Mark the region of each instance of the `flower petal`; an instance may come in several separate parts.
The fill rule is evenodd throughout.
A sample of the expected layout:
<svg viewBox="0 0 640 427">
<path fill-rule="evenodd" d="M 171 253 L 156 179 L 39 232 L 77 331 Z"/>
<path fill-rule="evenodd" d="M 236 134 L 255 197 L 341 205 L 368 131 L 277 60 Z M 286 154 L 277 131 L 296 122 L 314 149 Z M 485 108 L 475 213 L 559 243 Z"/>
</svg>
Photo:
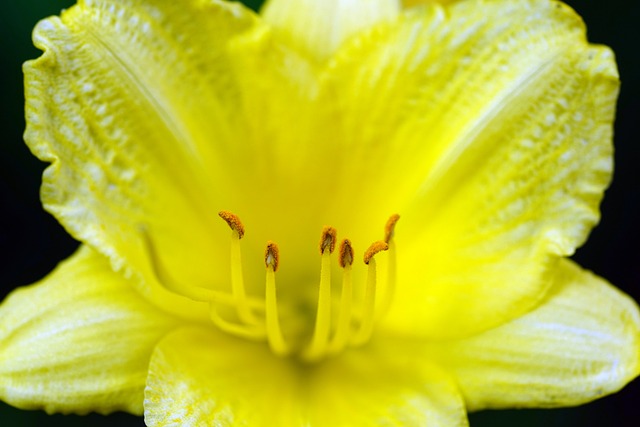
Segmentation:
<svg viewBox="0 0 640 427">
<path fill-rule="evenodd" d="M 84 247 L 40 283 L 14 291 L 0 306 L 0 397 L 5 401 L 20 408 L 31 409 L 42 408 L 48 412 L 83 413 L 94 411 L 105 413 L 122 410 L 138 414 L 142 412 L 143 392 L 148 365 L 152 350 L 158 340 L 176 325 L 176 320 L 158 311 L 142 299 L 121 276 L 111 271 L 107 259 Z"/>
<path fill-rule="evenodd" d="M 272 25 L 283 40 L 290 46 L 294 46 L 310 58 L 321 61 L 328 57 L 350 36 L 381 21 L 395 18 L 398 11 L 398 0 L 326 0 L 322 1 L 310 0 L 271 0 L 266 3 L 261 13 L 266 21 Z"/>
<path fill-rule="evenodd" d="M 86 0 L 57 16 L 41 21 L 34 31 L 34 43 L 45 52 L 39 59 L 25 63 L 27 129 L 25 138 L 32 151 L 41 159 L 52 163 L 45 173 L 42 194 L 43 204 L 76 238 L 88 243 L 110 258 L 116 267 L 145 276 L 147 287 L 142 288 L 146 296 L 168 309 L 175 309 L 176 298 L 153 283 L 147 246 L 154 245 L 161 264 L 185 285 L 220 287 L 228 273 L 227 269 L 211 268 L 211 259 L 228 259 L 228 230 L 215 214 L 235 197 L 226 190 L 225 171 L 237 167 L 236 159 L 222 156 L 216 151 L 226 144 L 230 147 L 239 127 L 236 112 L 239 96 L 230 81 L 229 65 L 225 53 L 229 39 L 253 28 L 257 21 L 256 16 L 239 5 L 213 1 L 124 0 Z M 147 233 L 152 243 L 144 244 L 143 233 Z M 179 312 L 188 316 L 195 311 L 191 308 Z"/>
<path fill-rule="evenodd" d="M 402 0 L 402 4 L 404 8 L 412 7 L 423 4 L 428 3 L 433 3 L 448 4 L 459 0 Z"/>
<path fill-rule="evenodd" d="M 410 359 L 405 353 L 376 352 L 369 348 L 350 352 L 317 365 L 306 365 L 290 359 L 274 356 L 265 345 L 238 340 L 205 330 L 181 330 L 169 336 L 159 344 L 152 358 L 145 397 L 145 420 L 148 426 L 170 425 L 201 426 L 266 425 L 311 427 L 328 426 L 337 427 L 375 425 L 440 426 L 454 427 L 467 425 L 464 407 L 456 388 L 447 375 L 425 362 Z"/>
<path fill-rule="evenodd" d="M 367 156 L 368 162 L 354 162 L 349 174 L 368 179 L 355 181 L 350 204 L 377 207 L 370 215 L 379 215 L 380 206 L 402 215 L 396 234 L 399 254 L 397 295 L 387 326 L 399 331 L 435 337 L 462 336 L 495 326 L 534 307 L 549 286 L 546 273 L 560 257 L 574 252 L 599 218 L 598 206 L 612 173 L 611 139 L 618 80 L 612 53 L 605 47 L 588 45 L 582 20 L 564 4 L 544 0 L 496 1 L 467 0 L 443 9 L 435 4 L 406 12 L 397 24 L 379 28 L 339 52 L 326 77 L 326 94 L 339 103 L 345 157 Z"/>
<path fill-rule="evenodd" d="M 549 407 L 577 405 L 617 391 L 640 373 L 640 315 L 636 303 L 602 279 L 565 259 L 555 273 L 553 290 L 541 306 L 533 311 L 509 323 L 471 338 L 427 347 L 424 352 L 439 361 L 456 375 L 470 409 L 513 407 Z"/>
</svg>

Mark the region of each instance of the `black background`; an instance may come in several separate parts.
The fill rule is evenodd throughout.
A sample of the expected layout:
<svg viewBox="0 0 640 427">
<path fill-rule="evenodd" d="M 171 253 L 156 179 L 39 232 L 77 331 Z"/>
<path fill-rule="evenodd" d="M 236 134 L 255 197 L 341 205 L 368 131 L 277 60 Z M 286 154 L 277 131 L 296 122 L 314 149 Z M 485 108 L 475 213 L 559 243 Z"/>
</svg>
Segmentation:
<svg viewBox="0 0 640 427">
<path fill-rule="evenodd" d="M 32 45 L 30 38 L 31 29 L 38 20 L 71 5 L 70 0 L 23 0 L 3 2 L 0 12 L 0 100 L 0 133 L 3 137 L 0 153 L 0 245 L 2 249 L 0 265 L 0 298 L 13 288 L 33 282 L 43 277 L 60 261 L 72 253 L 77 245 L 49 214 L 42 210 L 39 200 L 40 175 L 45 166 L 31 155 L 21 139 L 24 125 L 21 63 L 40 54 Z M 640 300 L 640 195 L 638 188 L 640 174 L 640 148 L 636 141 L 639 134 L 640 104 L 640 57 L 637 46 L 640 41 L 640 3 L 627 0 L 574 0 L 568 2 L 587 22 L 590 41 L 611 46 L 616 53 L 623 83 L 616 124 L 616 169 L 613 184 L 607 192 L 602 208 L 603 218 L 585 246 L 579 249 L 574 258 L 582 265 L 605 277 L 636 299 Z M 597 427 L 608 426 L 635 427 L 640 419 L 640 381 L 636 380 L 619 393 L 581 407 L 550 410 L 485 411 L 470 415 L 472 427 L 494 426 L 572 426 Z M 20 411 L 0 402 L 0 426 L 104 426 L 108 425 L 143 426 L 142 419 L 125 414 L 77 416 L 49 415 L 39 411 Z M 261 1 L 247 1 L 254 9 Z"/>
</svg>

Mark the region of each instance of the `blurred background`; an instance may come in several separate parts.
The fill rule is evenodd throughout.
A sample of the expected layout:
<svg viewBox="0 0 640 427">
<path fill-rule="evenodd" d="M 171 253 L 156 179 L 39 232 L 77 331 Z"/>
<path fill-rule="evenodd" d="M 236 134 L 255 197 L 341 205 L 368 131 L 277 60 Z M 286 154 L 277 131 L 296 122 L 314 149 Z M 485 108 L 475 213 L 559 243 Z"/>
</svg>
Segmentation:
<svg viewBox="0 0 640 427">
<path fill-rule="evenodd" d="M 77 244 L 39 204 L 40 175 L 45 166 L 31 155 L 21 139 L 24 128 L 22 75 L 21 63 L 40 54 L 31 44 L 31 30 L 37 21 L 73 4 L 71 0 L 22 0 L 4 2 L 0 14 L 0 133 L 2 140 L 0 148 L 0 245 L 2 256 L 0 263 L 0 300 L 13 288 L 34 282 L 46 275 L 55 265 L 73 252 Z M 567 2 L 586 20 L 590 41 L 611 46 L 616 51 L 622 82 L 616 126 L 616 170 L 613 184 L 607 192 L 602 208 L 603 220 L 593 232 L 588 242 L 574 257 L 579 263 L 608 279 L 640 302 L 640 159 L 640 145 L 636 142 L 640 131 L 640 58 L 637 46 L 640 41 L 640 3 L 627 0 L 575 0 Z M 471 427 L 527 426 L 636 427 L 640 419 L 640 380 L 636 380 L 619 393 L 581 407 L 549 410 L 484 411 L 470 415 Z M 59 415 L 49 416 L 40 411 L 20 411 L 0 402 L 0 426 L 143 426 L 143 419 L 120 413 L 108 416 L 92 415 L 87 416 Z M 261 1 L 244 1 L 253 8 L 259 7 Z"/>
</svg>

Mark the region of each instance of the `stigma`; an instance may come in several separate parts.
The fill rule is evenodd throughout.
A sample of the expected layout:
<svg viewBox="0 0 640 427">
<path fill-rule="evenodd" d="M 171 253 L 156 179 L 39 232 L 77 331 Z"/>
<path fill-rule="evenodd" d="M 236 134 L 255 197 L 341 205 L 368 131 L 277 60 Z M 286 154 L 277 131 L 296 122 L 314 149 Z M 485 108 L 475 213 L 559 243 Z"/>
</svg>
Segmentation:
<svg viewBox="0 0 640 427">
<path fill-rule="evenodd" d="M 265 341 L 275 355 L 296 357 L 303 361 L 312 363 L 337 354 L 349 348 L 365 345 L 373 335 L 376 321 L 385 314 L 391 303 L 395 287 L 396 261 L 394 234 L 399 215 L 393 214 L 381 229 L 383 238 L 368 245 L 361 258 L 357 257 L 351 240 L 347 238 L 339 239 L 337 229 L 328 225 L 321 229 L 318 247 L 318 266 L 317 279 L 311 292 L 314 297 L 310 299 L 312 308 L 302 315 L 292 316 L 290 307 L 284 307 L 281 301 L 295 302 L 295 296 L 280 294 L 291 290 L 291 286 L 278 289 L 278 271 L 287 268 L 286 262 L 280 261 L 280 250 L 276 241 L 265 242 L 264 258 L 261 263 L 264 269 L 264 294 L 250 294 L 245 286 L 242 261 L 242 241 L 246 239 L 244 225 L 238 216 L 228 211 L 222 211 L 218 214 L 230 228 L 230 256 L 229 283 L 226 290 L 191 289 L 193 298 L 210 303 L 210 317 L 213 324 L 224 332 L 254 341 Z M 169 289 L 177 287 L 162 268 L 161 263 L 155 261 L 153 266 L 160 281 Z M 382 278 L 378 277 L 376 258 L 386 256 L 386 275 Z M 365 277 L 365 280 L 354 280 L 353 272 L 358 269 L 365 270 L 354 277 Z M 260 260 L 250 260 L 251 268 L 259 268 Z M 291 327 L 290 322 L 296 322 L 298 327 Z M 290 332 L 304 330 L 303 334 Z M 255 293 L 256 286 L 250 286 Z M 150 254 L 154 257 L 153 247 Z"/>
</svg>

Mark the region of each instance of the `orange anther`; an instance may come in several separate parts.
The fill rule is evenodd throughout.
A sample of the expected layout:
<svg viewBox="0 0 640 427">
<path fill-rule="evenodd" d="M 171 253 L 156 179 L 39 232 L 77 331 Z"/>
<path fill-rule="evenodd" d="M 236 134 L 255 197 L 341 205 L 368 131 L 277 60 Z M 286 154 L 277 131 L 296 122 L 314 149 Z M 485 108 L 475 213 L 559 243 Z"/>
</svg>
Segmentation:
<svg viewBox="0 0 640 427">
<path fill-rule="evenodd" d="M 346 239 L 341 242 L 339 257 L 339 265 L 343 268 L 352 265 L 354 257 L 353 248 L 352 248 L 350 240 Z"/>
<path fill-rule="evenodd" d="M 238 216 L 228 211 L 220 211 L 218 214 L 222 219 L 226 221 L 229 226 L 233 231 L 237 232 L 239 238 L 241 239 L 244 234 L 244 227 Z"/>
<path fill-rule="evenodd" d="M 373 243 L 372 243 L 365 253 L 364 256 L 364 263 L 368 265 L 372 258 L 379 252 L 388 250 L 389 247 L 387 243 L 382 241 L 377 241 Z"/>
<path fill-rule="evenodd" d="M 276 243 L 268 240 L 267 245 L 265 252 L 265 264 L 267 268 L 271 267 L 275 273 L 277 271 L 279 263 L 279 251 L 278 247 Z"/>
<path fill-rule="evenodd" d="M 329 253 L 333 253 L 335 247 L 337 235 L 337 230 L 334 228 L 326 225 L 323 229 L 319 247 L 321 253 L 328 249 Z"/>
</svg>

